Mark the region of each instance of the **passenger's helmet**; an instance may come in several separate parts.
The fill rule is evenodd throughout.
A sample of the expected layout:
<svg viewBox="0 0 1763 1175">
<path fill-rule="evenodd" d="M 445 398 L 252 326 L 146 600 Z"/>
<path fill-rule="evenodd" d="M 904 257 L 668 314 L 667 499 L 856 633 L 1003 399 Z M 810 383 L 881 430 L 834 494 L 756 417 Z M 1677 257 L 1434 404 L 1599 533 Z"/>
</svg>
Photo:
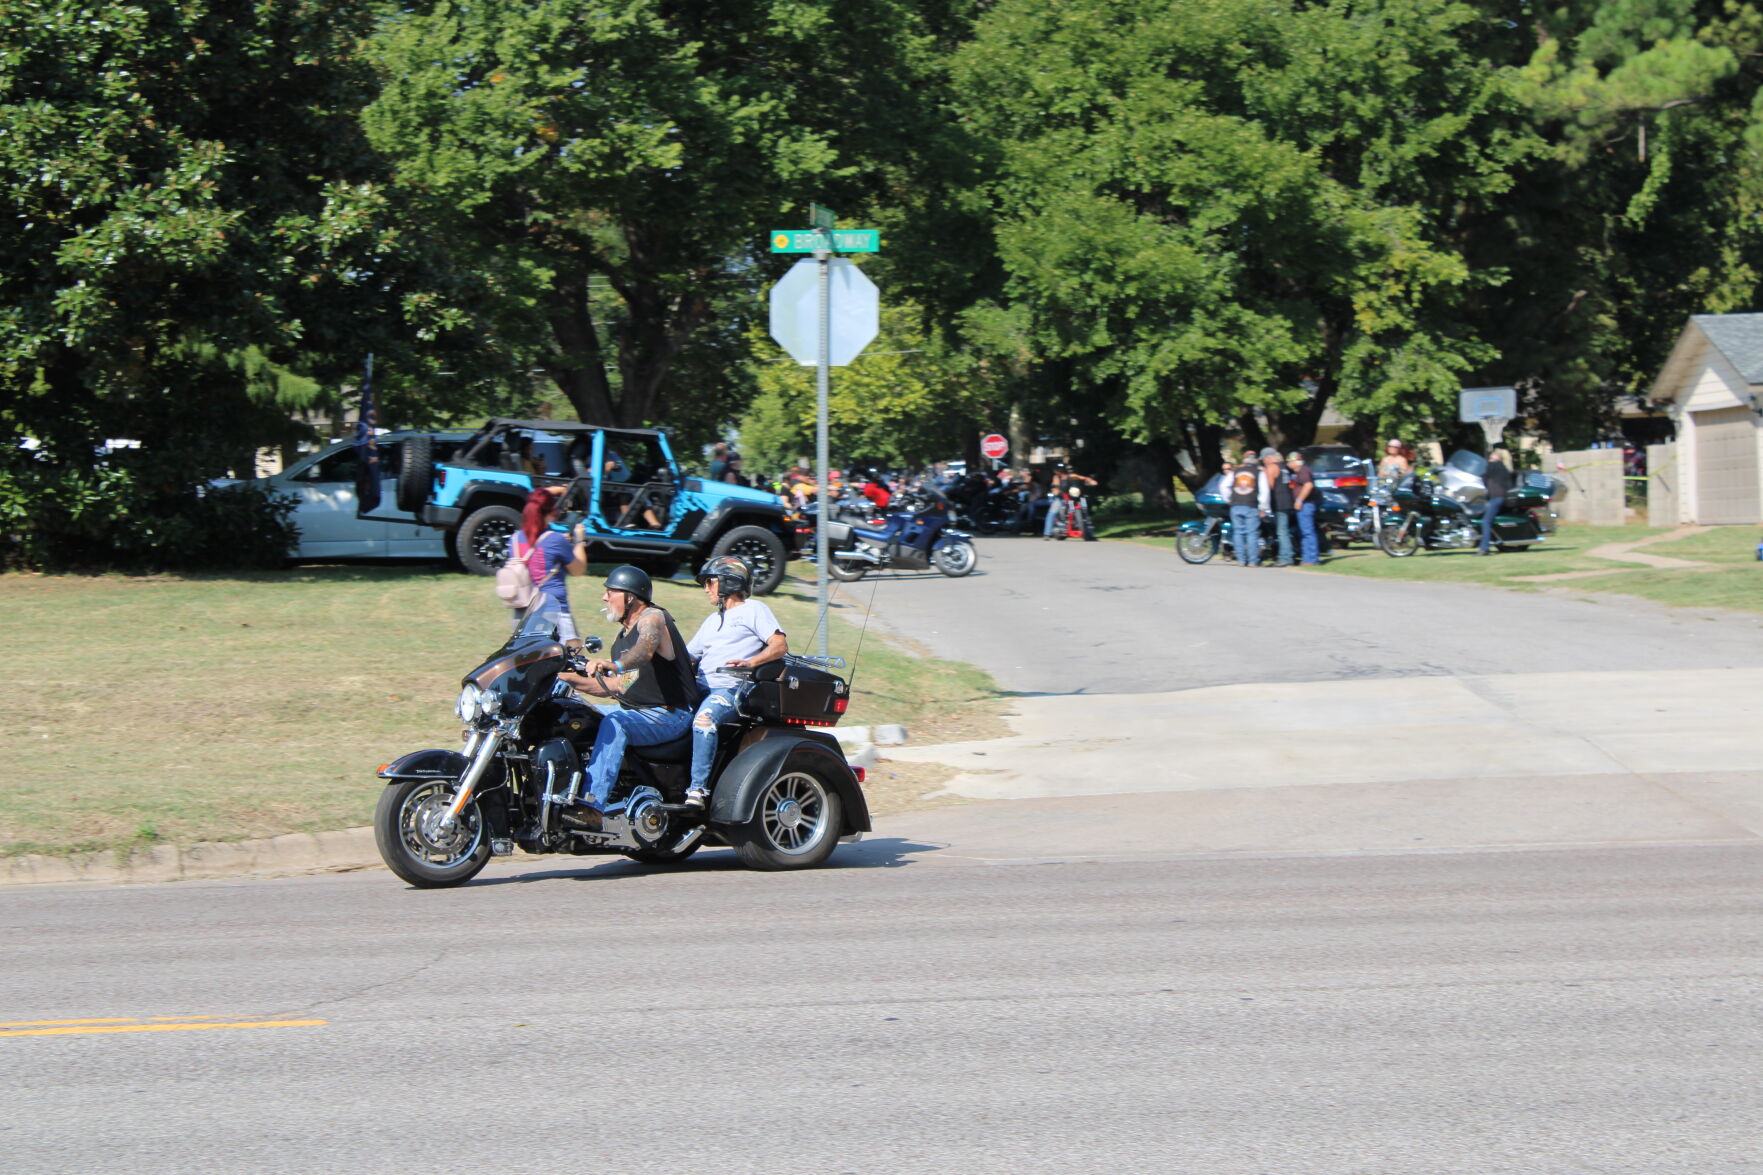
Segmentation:
<svg viewBox="0 0 1763 1175">
<path fill-rule="evenodd" d="M 636 596 L 646 604 L 652 603 L 652 582 L 649 575 L 637 567 L 627 564 L 618 566 L 607 574 L 604 583 L 606 589 L 623 591 Z"/>
<path fill-rule="evenodd" d="M 751 594 L 752 572 L 744 561 L 732 555 L 714 556 L 702 566 L 694 578 L 701 586 L 714 577 L 718 582 L 720 591 L 723 596 L 734 594 L 746 596 Z"/>
</svg>

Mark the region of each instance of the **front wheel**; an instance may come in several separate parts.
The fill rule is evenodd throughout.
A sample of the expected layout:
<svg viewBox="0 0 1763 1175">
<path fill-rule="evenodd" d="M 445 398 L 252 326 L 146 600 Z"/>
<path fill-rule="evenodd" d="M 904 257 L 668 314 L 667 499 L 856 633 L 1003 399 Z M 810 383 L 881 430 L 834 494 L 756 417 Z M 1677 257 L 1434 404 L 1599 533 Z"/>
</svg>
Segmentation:
<svg viewBox="0 0 1763 1175">
<path fill-rule="evenodd" d="M 781 539 L 768 529 L 753 524 L 733 528 L 718 538 L 712 549 L 712 556 L 732 555 L 741 559 L 748 567 L 752 577 L 753 595 L 769 594 L 779 586 L 784 578 L 787 553 Z"/>
<path fill-rule="evenodd" d="M 476 800 L 466 806 L 453 829 L 442 829 L 441 821 L 455 796 L 455 781 L 429 778 L 397 781 L 383 788 L 375 811 L 374 826 L 376 845 L 388 869 L 406 882 L 421 889 L 461 885 L 481 871 L 492 855 L 486 826 Z"/>
<path fill-rule="evenodd" d="M 462 567 L 469 572 L 480 575 L 494 575 L 507 560 L 511 539 L 521 524 L 521 512 L 507 505 L 488 505 L 475 510 L 465 518 L 455 537 L 455 552 Z"/>
<path fill-rule="evenodd" d="M 977 565 L 977 553 L 972 544 L 965 541 L 959 541 L 946 544 L 933 552 L 933 559 L 939 571 L 950 577 L 961 577 L 970 574 Z"/>
<path fill-rule="evenodd" d="M 1185 562 L 1196 565 L 1208 562 L 1217 553 L 1218 545 L 1215 534 L 1207 530 L 1183 531 L 1176 540 L 1176 552 Z"/>
<path fill-rule="evenodd" d="M 739 860 L 749 868 L 762 871 L 776 871 L 809 868 L 823 864 L 837 844 L 842 812 L 839 795 L 813 772 L 802 770 L 786 771 L 766 786 L 759 799 L 752 817 L 729 836 Z"/>
<path fill-rule="evenodd" d="M 1377 540 L 1379 548 L 1387 555 L 1398 558 L 1411 556 L 1420 549 L 1421 543 L 1417 525 L 1388 526 L 1380 532 Z"/>
</svg>

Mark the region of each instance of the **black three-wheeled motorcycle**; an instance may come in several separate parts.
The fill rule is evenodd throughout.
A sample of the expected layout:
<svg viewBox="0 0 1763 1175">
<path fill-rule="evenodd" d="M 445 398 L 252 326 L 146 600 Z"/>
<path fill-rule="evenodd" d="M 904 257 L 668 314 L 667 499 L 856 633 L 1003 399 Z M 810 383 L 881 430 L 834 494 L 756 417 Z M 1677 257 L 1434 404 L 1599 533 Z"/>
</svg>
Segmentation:
<svg viewBox="0 0 1763 1175">
<path fill-rule="evenodd" d="M 854 841 L 871 828 L 859 772 L 851 769 L 837 741 L 822 728 L 835 725 L 849 701 L 848 684 L 827 669 L 843 663 L 793 655 L 752 670 L 736 716 L 720 728 L 711 802 L 702 809 L 684 804 L 691 754 L 691 735 L 653 747 L 628 746 L 607 810 L 590 819 L 568 803 L 585 790 L 584 766 L 598 731 L 602 710 L 583 701 L 557 674 L 585 671 L 586 659 L 557 640 L 555 605 L 541 605 L 506 644 L 465 677 L 455 710 L 466 725 L 464 750 L 416 750 L 379 768 L 386 782 L 373 820 L 378 848 L 389 869 L 413 886 L 441 887 L 461 884 L 517 845 L 527 853 L 616 854 L 651 863 L 680 862 L 706 843 L 731 845 L 744 865 L 765 871 L 822 865 L 841 840 Z M 598 651 L 599 639 L 590 637 L 585 652 Z"/>
</svg>

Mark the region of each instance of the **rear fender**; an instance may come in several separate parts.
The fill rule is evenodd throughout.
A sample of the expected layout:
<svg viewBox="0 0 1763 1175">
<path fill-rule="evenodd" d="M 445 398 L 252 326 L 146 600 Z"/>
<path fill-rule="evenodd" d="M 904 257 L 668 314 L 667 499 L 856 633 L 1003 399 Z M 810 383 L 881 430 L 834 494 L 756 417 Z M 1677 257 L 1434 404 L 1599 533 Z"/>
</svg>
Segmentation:
<svg viewBox="0 0 1763 1175">
<path fill-rule="evenodd" d="M 762 790 L 789 767 L 812 768 L 838 792 L 843 810 L 841 836 L 870 831 L 870 817 L 862 791 L 836 740 L 829 734 L 768 728 L 773 732 L 738 753 L 716 780 L 708 823 L 715 825 L 740 825 L 752 819 Z"/>
</svg>

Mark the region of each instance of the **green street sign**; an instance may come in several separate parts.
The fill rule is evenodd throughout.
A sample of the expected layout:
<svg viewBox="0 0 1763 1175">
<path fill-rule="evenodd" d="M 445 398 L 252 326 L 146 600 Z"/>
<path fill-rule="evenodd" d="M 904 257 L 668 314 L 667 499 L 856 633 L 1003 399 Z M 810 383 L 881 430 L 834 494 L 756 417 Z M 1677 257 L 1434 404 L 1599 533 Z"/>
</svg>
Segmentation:
<svg viewBox="0 0 1763 1175">
<path fill-rule="evenodd" d="M 879 230 L 834 230 L 830 232 L 809 229 L 805 230 L 773 230 L 769 235 L 770 251 L 774 253 L 811 253 L 821 248 L 829 248 L 835 252 L 879 252 Z M 830 246 L 821 242 L 830 237 Z"/>
<path fill-rule="evenodd" d="M 809 206 L 811 224 L 814 228 L 832 230 L 836 227 L 836 213 L 830 209 L 812 202 Z"/>
</svg>

